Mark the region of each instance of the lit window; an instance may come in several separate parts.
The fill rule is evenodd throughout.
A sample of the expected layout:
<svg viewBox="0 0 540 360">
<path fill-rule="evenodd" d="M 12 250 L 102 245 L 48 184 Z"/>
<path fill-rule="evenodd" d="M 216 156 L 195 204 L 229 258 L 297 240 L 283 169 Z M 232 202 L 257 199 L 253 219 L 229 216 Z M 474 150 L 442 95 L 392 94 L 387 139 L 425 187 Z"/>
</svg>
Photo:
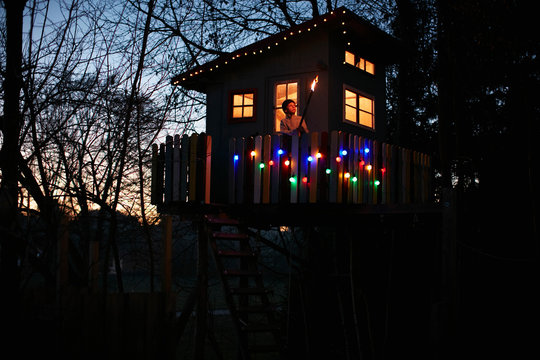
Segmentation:
<svg viewBox="0 0 540 360">
<path fill-rule="evenodd" d="M 357 117 L 358 115 L 358 100 L 357 93 L 356 95 L 353 91 L 345 90 L 345 120 L 351 121 L 357 123 L 358 121 Z"/>
<path fill-rule="evenodd" d="M 374 99 L 370 98 L 350 89 L 344 89 L 344 120 L 350 122 L 351 122 L 374 129 Z"/>
<path fill-rule="evenodd" d="M 345 62 L 348 64 L 355 66 L 355 58 L 354 54 L 348 51 L 345 51 Z"/>
<path fill-rule="evenodd" d="M 365 66 L 364 70 L 369 73 L 373 75 L 374 75 L 375 69 L 375 68 L 374 64 L 366 60 L 365 62 Z"/>
<path fill-rule="evenodd" d="M 352 53 L 348 51 L 345 51 L 345 63 L 356 67 L 364 71 L 373 75 L 374 75 L 375 71 L 375 67 L 374 63 L 371 62 Z"/>
<path fill-rule="evenodd" d="M 242 90 L 240 91 L 235 91 L 231 93 L 230 114 L 229 118 L 230 122 L 244 122 L 255 121 L 255 107 L 256 95 L 255 90 Z"/>
<path fill-rule="evenodd" d="M 297 103 L 298 103 L 298 81 L 292 81 L 290 82 L 280 82 L 275 85 L 275 92 L 274 99 L 275 97 L 274 108 L 274 116 L 275 126 L 276 132 L 280 127 L 280 121 L 285 115 L 282 110 L 282 104 L 285 100 L 290 99 Z"/>
</svg>

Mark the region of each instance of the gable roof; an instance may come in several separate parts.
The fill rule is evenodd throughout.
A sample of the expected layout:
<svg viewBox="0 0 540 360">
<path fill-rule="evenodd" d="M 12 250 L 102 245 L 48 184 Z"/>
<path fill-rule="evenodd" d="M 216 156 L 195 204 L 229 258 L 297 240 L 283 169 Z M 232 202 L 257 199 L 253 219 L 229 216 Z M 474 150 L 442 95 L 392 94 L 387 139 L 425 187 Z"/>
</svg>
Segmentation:
<svg viewBox="0 0 540 360">
<path fill-rule="evenodd" d="M 319 31 L 330 28 L 340 27 L 345 31 L 349 32 L 366 44 L 374 48 L 387 59 L 393 57 L 398 45 L 398 40 L 344 7 L 341 7 L 331 12 L 314 18 L 301 24 L 294 26 L 230 53 L 222 55 L 211 61 L 193 68 L 188 71 L 174 76 L 171 81 L 173 85 L 178 85 L 190 89 L 200 89 L 200 83 L 220 72 L 233 62 L 237 64 L 246 61 L 253 61 L 253 57 L 271 52 L 281 45 L 285 41 L 299 41 L 303 34 Z"/>
</svg>

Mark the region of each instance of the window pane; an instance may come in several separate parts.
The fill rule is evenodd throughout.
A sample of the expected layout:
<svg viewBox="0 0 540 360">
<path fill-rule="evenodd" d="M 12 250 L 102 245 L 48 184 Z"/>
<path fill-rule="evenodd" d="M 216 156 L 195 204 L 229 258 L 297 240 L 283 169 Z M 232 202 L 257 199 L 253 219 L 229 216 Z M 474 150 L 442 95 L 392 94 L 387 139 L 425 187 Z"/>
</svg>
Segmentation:
<svg viewBox="0 0 540 360">
<path fill-rule="evenodd" d="M 243 95 L 241 94 L 234 94 L 233 97 L 233 106 L 241 106 L 243 103 Z"/>
<path fill-rule="evenodd" d="M 360 96 L 360 110 L 362 110 L 369 113 L 372 113 L 372 105 L 373 101 L 371 99 L 364 97 Z"/>
<path fill-rule="evenodd" d="M 346 51 L 345 52 L 345 62 L 349 64 L 354 66 L 354 54 L 350 52 Z"/>
<path fill-rule="evenodd" d="M 280 109 L 274 111 L 274 115 L 275 131 L 279 131 L 280 129 L 280 122 L 284 115 L 283 111 Z"/>
<path fill-rule="evenodd" d="M 244 108 L 244 116 L 242 117 L 252 117 L 253 115 L 253 106 L 247 106 L 245 107 Z"/>
<path fill-rule="evenodd" d="M 254 95 L 253 93 L 248 93 L 244 94 L 244 105 L 253 105 Z"/>
<path fill-rule="evenodd" d="M 281 105 L 286 98 L 287 94 L 287 84 L 278 84 L 276 87 L 276 102 L 275 106 L 278 108 L 282 106 Z"/>
<path fill-rule="evenodd" d="M 288 84 L 287 98 L 292 100 L 296 102 L 294 103 L 297 103 L 297 90 L 298 84 L 295 82 L 293 82 Z"/>
<path fill-rule="evenodd" d="M 365 60 L 363 58 L 359 58 L 359 60 L 357 64 L 355 65 L 359 68 L 363 70 L 365 69 Z"/>
<path fill-rule="evenodd" d="M 351 106 L 355 108 L 357 108 L 357 96 L 354 92 L 347 90 L 345 90 L 345 104 Z"/>
<path fill-rule="evenodd" d="M 356 108 L 348 106 L 345 106 L 345 119 L 349 121 L 357 122 L 357 112 Z"/>
<path fill-rule="evenodd" d="M 242 118 L 242 107 L 234 107 L 233 110 L 233 118 Z"/>
<path fill-rule="evenodd" d="M 367 113 L 362 111 L 360 111 L 360 124 L 368 127 L 373 128 L 373 118 L 372 114 Z"/>
<path fill-rule="evenodd" d="M 371 74 L 374 74 L 374 64 L 368 61 L 366 61 L 366 64 L 365 71 Z"/>
</svg>

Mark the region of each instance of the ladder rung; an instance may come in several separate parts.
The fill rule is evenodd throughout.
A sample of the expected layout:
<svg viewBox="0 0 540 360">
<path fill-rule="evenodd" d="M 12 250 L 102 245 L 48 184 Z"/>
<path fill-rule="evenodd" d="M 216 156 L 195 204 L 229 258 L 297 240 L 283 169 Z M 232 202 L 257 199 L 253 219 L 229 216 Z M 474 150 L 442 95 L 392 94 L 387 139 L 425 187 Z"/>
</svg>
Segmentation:
<svg viewBox="0 0 540 360">
<path fill-rule="evenodd" d="M 232 294 L 245 295 L 267 294 L 270 293 L 270 290 L 263 288 L 252 287 L 249 287 L 245 288 L 231 288 L 230 290 Z"/>
<path fill-rule="evenodd" d="M 276 325 L 268 324 L 248 324 L 241 327 L 242 331 L 247 332 L 272 332 L 279 331 L 280 327 Z"/>
<path fill-rule="evenodd" d="M 217 253 L 219 256 L 236 257 L 253 257 L 257 255 L 253 252 L 249 251 L 234 251 L 222 250 L 218 250 Z"/>
<path fill-rule="evenodd" d="M 235 240 L 241 240 L 249 238 L 247 234 L 241 233 L 236 233 L 216 232 L 212 232 L 212 237 L 216 239 Z"/>
<path fill-rule="evenodd" d="M 239 221 L 235 219 L 233 219 L 226 217 L 221 217 L 209 215 L 205 215 L 205 218 L 208 223 L 219 225 L 238 225 Z"/>
<path fill-rule="evenodd" d="M 266 313 L 273 312 L 276 310 L 274 306 L 268 305 L 251 305 L 249 306 L 240 306 L 237 311 L 240 313 Z"/>
<path fill-rule="evenodd" d="M 254 344 L 249 346 L 249 349 L 251 352 L 260 353 L 280 352 L 280 347 L 276 344 Z"/>
<path fill-rule="evenodd" d="M 234 269 L 225 269 L 223 273 L 224 275 L 231 276 L 260 276 L 262 272 L 244 270 Z"/>
</svg>

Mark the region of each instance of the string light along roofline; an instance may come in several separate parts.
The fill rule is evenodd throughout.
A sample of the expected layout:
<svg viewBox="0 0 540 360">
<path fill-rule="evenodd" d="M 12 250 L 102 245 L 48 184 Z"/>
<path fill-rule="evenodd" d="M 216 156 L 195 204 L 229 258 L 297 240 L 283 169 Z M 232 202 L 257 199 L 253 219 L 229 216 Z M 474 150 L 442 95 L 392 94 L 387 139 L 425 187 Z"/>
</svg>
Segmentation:
<svg viewBox="0 0 540 360">
<path fill-rule="evenodd" d="M 275 49 L 287 41 L 299 38 L 300 36 L 331 26 L 342 26 L 344 35 L 348 30 L 348 26 L 356 24 L 362 27 L 361 32 L 368 32 L 372 34 L 376 34 L 378 38 L 383 38 L 387 40 L 395 40 L 394 38 L 344 7 L 341 7 L 331 12 L 317 17 L 298 25 L 294 26 L 230 53 L 225 54 L 207 63 L 195 67 L 172 78 L 171 83 L 174 85 L 186 86 L 192 84 L 203 75 L 220 72 L 229 65 L 238 61 L 267 53 Z"/>
</svg>

